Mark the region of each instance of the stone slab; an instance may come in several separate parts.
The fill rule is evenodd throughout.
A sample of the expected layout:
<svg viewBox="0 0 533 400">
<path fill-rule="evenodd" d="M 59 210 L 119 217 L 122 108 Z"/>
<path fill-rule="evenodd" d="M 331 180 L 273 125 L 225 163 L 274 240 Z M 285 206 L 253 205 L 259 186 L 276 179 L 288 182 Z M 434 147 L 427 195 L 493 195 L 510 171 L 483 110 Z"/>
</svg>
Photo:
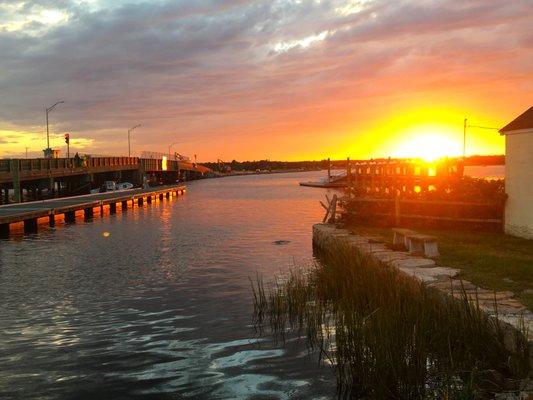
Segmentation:
<svg viewBox="0 0 533 400">
<path fill-rule="evenodd" d="M 400 260 L 409 258 L 411 257 L 409 253 L 405 252 L 401 252 L 389 250 L 387 251 L 374 252 L 372 255 L 373 257 L 374 258 L 381 262 L 385 263 L 389 263 L 392 261 Z"/>
<path fill-rule="evenodd" d="M 432 268 L 436 266 L 435 261 L 429 259 L 418 257 L 411 257 L 403 259 L 396 260 L 391 262 L 391 265 L 397 268 Z"/>
<path fill-rule="evenodd" d="M 408 275 L 412 276 L 420 281 L 425 282 L 429 282 L 442 281 L 446 279 L 449 280 L 449 278 L 458 275 L 459 271 L 454 269 L 443 267 L 426 268 L 408 267 L 400 267 L 399 270 Z"/>
<path fill-rule="evenodd" d="M 361 252 L 365 254 L 373 253 L 377 252 L 381 252 L 389 250 L 385 245 L 378 243 L 361 243 L 359 244 L 355 244 L 355 248 Z"/>
<path fill-rule="evenodd" d="M 449 292 L 453 291 L 454 292 L 462 292 L 463 290 L 467 291 L 474 291 L 480 288 L 470 282 L 459 279 L 449 279 L 451 280 L 440 282 L 432 283 L 430 286 L 442 291 Z"/>
</svg>

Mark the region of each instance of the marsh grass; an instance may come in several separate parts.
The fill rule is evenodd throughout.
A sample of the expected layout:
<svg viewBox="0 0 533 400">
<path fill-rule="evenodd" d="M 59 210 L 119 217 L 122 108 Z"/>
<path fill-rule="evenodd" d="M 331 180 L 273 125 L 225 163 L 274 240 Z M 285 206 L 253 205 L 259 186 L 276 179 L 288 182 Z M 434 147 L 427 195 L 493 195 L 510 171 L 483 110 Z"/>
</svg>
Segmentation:
<svg viewBox="0 0 533 400">
<path fill-rule="evenodd" d="M 295 269 L 285 277 L 266 284 L 259 276 L 252 283 L 254 298 L 254 325 L 260 334 L 272 333 L 283 342 L 287 331 L 295 331 L 306 337 L 310 348 L 319 352 L 320 357 L 335 365 L 339 398 L 395 399 L 470 399 L 487 397 L 492 393 L 514 389 L 516 382 L 527 375 L 529 369 L 526 333 L 512 332 L 466 300 L 466 295 L 460 300 L 449 298 L 387 266 L 357 255 L 345 248 L 337 248 L 321 255 L 322 262 L 317 262 L 312 269 Z"/>
</svg>

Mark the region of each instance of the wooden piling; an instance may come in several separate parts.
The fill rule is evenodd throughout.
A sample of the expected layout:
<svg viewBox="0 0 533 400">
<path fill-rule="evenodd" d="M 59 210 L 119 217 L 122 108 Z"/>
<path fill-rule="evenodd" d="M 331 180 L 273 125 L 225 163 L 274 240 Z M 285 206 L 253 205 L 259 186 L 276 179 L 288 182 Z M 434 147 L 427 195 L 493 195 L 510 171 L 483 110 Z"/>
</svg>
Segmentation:
<svg viewBox="0 0 533 400">
<path fill-rule="evenodd" d="M 93 218 L 94 214 L 94 212 L 93 207 L 89 207 L 84 209 L 84 215 L 85 219 L 89 219 Z"/>
<path fill-rule="evenodd" d="M 49 226 L 51 227 L 55 227 L 55 216 L 54 212 L 51 212 L 48 217 L 49 219 Z"/>
<path fill-rule="evenodd" d="M 110 214 L 115 214 L 116 212 L 116 203 L 111 203 L 109 204 L 110 208 Z"/>
<path fill-rule="evenodd" d="M 24 225 L 24 232 L 27 233 L 32 233 L 37 232 L 38 225 L 37 222 L 37 218 L 32 218 L 23 221 Z"/>
<path fill-rule="evenodd" d="M 4 238 L 9 236 L 10 232 L 10 224 L 8 223 L 4 223 L 6 224 L 0 224 L 0 237 L 4 237 Z"/>
<path fill-rule="evenodd" d="M 69 211 L 64 213 L 65 218 L 65 222 L 67 223 L 71 223 L 75 222 L 75 211 Z"/>
</svg>

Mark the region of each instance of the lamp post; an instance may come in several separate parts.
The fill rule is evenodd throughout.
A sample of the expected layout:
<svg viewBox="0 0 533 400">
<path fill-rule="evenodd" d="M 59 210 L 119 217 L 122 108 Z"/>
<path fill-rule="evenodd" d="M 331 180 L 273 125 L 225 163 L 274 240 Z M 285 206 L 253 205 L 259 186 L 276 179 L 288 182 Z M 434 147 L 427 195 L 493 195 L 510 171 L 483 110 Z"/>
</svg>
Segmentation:
<svg viewBox="0 0 533 400">
<path fill-rule="evenodd" d="M 135 129 L 141 126 L 141 124 L 137 124 L 128 130 L 128 156 L 131 157 L 131 132 Z"/>
<path fill-rule="evenodd" d="M 61 104 L 65 102 L 61 100 L 51 106 L 45 108 L 46 119 L 47 139 L 47 149 L 50 149 L 49 132 L 49 113 L 59 104 Z"/>
<path fill-rule="evenodd" d="M 171 143 L 168 147 L 168 154 L 171 155 L 171 150 L 172 146 L 180 142 L 175 142 Z"/>
</svg>

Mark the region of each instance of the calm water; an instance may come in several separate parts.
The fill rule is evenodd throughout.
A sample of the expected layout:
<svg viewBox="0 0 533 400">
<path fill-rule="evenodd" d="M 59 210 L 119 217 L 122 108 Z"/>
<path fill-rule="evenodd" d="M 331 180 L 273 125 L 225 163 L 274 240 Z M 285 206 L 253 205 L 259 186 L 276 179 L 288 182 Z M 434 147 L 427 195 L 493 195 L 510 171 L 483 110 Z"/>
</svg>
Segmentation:
<svg viewBox="0 0 533 400">
<path fill-rule="evenodd" d="M 299 180 L 312 180 L 325 174 L 314 172 L 227 178 L 192 182 L 185 196 L 121 213 L 44 231 L 34 236 L 15 237 L 0 244 L 0 399 L 115 399 L 119 398 L 160 399 L 238 399 L 331 398 L 335 392 L 333 372 L 326 366 L 319 366 L 316 357 L 308 354 L 304 343 L 293 340 L 285 346 L 277 345 L 267 338 L 258 338 L 251 327 L 252 302 L 249 278 L 259 273 L 268 278 L 298 263 L 309 262 L 312 256 L 311 227 L 323 214 L 317 200 L 324 196 L 325 190 L 297 186 Z M 289 240 L 287 245 L 274 245 L 276 240 Z"/>
</svg>

